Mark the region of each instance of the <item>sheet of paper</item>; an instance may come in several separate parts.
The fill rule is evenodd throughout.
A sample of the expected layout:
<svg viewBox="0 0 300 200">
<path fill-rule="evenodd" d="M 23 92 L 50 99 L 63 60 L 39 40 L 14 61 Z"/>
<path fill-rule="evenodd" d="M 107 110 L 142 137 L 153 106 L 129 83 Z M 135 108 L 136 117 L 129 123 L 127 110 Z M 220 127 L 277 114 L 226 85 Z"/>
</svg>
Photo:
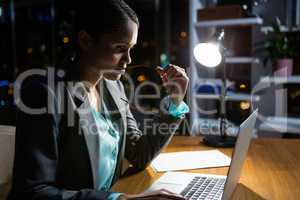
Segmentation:
<svg viewBox="0 0 300 200">
<path fill-rule="evenodd" d="M 170 171 L 183 170 L 192 169 L 207 168 L 216 167 L 229 166 L 231 161 L 229 157 L 217 150 L 209 150 L 207 151 L 190 151 L 182 152 L 166 153 L 162 153 L 155 158 L 152 162 L 151 165 L 155 170 L 159 172 Z"/>
</svg>

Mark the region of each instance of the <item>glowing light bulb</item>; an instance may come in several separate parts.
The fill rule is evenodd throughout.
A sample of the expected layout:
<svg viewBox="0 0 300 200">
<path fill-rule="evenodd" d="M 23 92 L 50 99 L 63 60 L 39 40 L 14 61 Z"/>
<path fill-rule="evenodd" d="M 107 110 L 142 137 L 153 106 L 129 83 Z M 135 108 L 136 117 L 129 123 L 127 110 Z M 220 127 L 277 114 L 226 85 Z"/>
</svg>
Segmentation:
<svg viewBox="0 0 300 200">
<path fill-rule="evenodd" d="M 218 45 L 211 43 L 201 43 L 196 45 L 193 52 L 194 54 L 195 59 L 201 64 L 207 67 L 216 67 L 220 64 L 222 60 L 222 56 Z"/>
</svg>

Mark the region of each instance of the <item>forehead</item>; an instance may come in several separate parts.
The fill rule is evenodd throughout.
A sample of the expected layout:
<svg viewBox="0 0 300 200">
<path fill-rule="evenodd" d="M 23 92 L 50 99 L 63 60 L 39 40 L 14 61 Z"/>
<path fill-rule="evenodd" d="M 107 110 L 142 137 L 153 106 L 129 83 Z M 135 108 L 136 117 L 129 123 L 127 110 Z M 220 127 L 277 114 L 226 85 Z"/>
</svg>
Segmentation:
<svg viewBox="0 0 300 200">
<path fill-rule="evenodd" d="M 103 39 L 105 39 L 110 42 L 113 43 L 126 43 L 131 45 L 135 45 L 137 43 L 138 31 L 138 27 L 136 23 L 131 20 L 127 20 L 127 24 L 126 22 L 119 30 L 109 34 L 105 34 Z"/>
</svg>

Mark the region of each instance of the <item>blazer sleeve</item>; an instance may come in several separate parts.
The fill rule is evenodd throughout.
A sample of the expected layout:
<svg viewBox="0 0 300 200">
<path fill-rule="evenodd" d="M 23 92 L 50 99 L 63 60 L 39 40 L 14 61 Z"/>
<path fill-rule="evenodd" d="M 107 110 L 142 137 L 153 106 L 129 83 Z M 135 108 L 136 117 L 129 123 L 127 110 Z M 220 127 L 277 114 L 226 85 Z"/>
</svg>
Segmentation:
<svg viewBox="0 0 300 200">
<path fill-rule="evenodd" d="M 42 84 L 38 84 L 34 83 L 22 90 L 21 95 L 24 104 L 32 108 L 36 108 L 47 107 L 47 93 L 49 93 L 53 101 L 50 101 L 50 108 L 47 113 L 37 114 L 30 114 L 19 109 L 17 116 L 16 141 L 12 189 L 8 198 L 16 200 L 22 199 L 49 200 L 97 200 L 106 199 L 112 193 L 88 189 L 84 189 L 76 191 L 68 190 L 64 188 L 59 188 L 56 181 L 57 167 L 59 162 L 58 145 L 58 138 L 59 130 L 58 128 L 59 118 L 56 113 L 55 108 L 55 97 L 48 87 Z"/>
<path fill-rule="evenodd" d="M 171 115 L 169 113 L 167 110 L 161 111 L 157 114 L 153 115 L 149 119 L 148 127 L 144 127 L 144 133 L 139 129 L 136 121 L 130 109 L 128 104 L 126 108 L 127 128 L 126 138 L 125 157 L 134 168 L 138 171 L 145 169 L 147 166 L 159 153 L 170 141 L 175 132 L 178 128 L 183 118 L 178 118 Z"/>
</svg>

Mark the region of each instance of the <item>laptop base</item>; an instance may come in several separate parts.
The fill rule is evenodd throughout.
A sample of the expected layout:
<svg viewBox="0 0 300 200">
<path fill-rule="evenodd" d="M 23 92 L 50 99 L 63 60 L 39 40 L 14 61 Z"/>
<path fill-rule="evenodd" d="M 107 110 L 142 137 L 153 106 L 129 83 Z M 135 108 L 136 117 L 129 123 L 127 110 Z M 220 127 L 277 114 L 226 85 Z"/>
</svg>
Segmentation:
<svg viewBox="0 0 300 200">
<path fill-rule="evenodd" d="M 205 135 L 202 141 L 205 145 L 213 147 L 233 147 L 235 145 L 236 141 L 236 137 L 230 136 L 211 135 Z"/>
</svg>

